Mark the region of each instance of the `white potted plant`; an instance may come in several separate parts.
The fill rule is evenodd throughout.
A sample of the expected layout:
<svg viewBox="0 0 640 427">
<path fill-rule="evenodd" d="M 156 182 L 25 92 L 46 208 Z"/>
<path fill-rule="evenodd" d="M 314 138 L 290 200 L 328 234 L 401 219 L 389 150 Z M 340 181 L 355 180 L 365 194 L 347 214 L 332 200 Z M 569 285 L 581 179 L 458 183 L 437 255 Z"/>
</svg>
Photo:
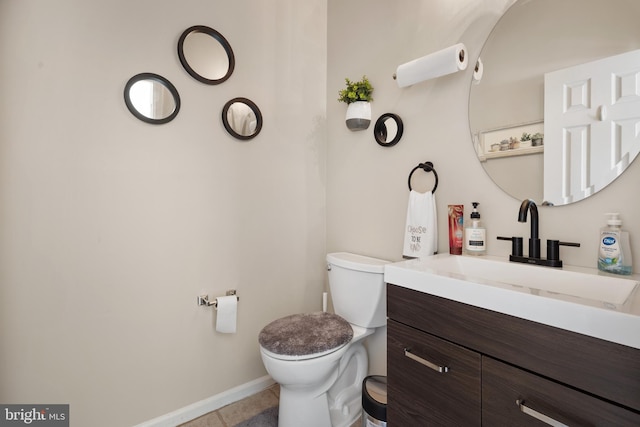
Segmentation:
<svg viewBox="0 0 640 427">
<path fill-rule="evenodd" d="M 532 146 L 539 146 L 543 145 L 543 143 L 544 135 L 541 133 L 535 133 L 535 134 L 531 136 L 532 144 Z"/>
<path fill-rule="evenodd" d="M 371 108 L 370 103 L 373 99 L 372 97 L 373 87 L 365 75 L 360 81 L 354 82 L 345 77 L 346 88 L 339 91 L 339 102 L 345 102 L 348 106 L 346 116 L 346 122 L 347 128 L 353 131 L 364 130 L 368 128 L 371 121 Z"/>
</svg>

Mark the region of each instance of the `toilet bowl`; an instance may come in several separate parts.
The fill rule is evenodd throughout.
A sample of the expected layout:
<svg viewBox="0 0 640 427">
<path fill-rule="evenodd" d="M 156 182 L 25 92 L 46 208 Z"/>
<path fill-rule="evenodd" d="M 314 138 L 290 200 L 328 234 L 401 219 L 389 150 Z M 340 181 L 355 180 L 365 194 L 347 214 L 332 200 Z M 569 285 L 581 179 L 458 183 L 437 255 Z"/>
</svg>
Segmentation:
<svg viewBox="0 0 640 427">
<path fill-rule="evenodd" d="M 327 254 L 330 287 L 336 314 L 324 313 L 296 314 L 273 321 L 260 332 L 259 340 L 261 357 L 267 371 L 280 386 L 279 427 L 349 427 L 361 414 L 361 383 L 368 373 L 368 356 L 363 343 L 366 337 L 374 333 L 376 328 L 386 324 L 386 295 L 383 277 L 384 266 L 388 261 L 347 253 Z"/>
</svg>

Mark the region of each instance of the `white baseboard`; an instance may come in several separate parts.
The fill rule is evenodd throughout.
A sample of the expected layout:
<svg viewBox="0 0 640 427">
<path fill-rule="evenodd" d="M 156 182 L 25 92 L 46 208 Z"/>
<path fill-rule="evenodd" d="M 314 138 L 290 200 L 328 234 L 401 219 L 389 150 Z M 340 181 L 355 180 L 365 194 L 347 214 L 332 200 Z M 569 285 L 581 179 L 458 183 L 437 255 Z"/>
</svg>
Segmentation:
<svg viewBox="0 0 640 427">
<path fill-rule="evenodd" d="M 243 399 L 259 392 L 275 384 L 275 382 L 271 377 L 267 375 L 208 398 L 192 404 L 172 412 L 134 426 L 135 427 L 174 427 L 192 420 L 227 405 Z"/>
</svg>

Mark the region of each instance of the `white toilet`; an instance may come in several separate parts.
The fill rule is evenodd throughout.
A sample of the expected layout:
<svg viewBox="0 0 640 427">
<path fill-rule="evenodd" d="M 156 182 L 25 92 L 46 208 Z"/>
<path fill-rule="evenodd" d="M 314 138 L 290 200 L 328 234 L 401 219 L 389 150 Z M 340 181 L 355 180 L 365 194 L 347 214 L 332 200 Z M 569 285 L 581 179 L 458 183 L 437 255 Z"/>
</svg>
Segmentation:
<svg viewBox="0 0 640 427">
<path fill-rule="evenodd" d="M 274 380 L 280 384 L 279 427 L 349 427 L 361 413 L 361 388 L 368 369 L 368 357 L 363 344 L 364 338 L 374 333 L 376 328 L 386 325 L 386 290 L 383 276 L 384 266 L 388 261 L 343 252 L 327 254 L 329 283 L 335 314 L 321 312 L 288 316 L 272 322 L 261 331 L 259 339 L 261 355 L 265 368 Z"/>
</svg>

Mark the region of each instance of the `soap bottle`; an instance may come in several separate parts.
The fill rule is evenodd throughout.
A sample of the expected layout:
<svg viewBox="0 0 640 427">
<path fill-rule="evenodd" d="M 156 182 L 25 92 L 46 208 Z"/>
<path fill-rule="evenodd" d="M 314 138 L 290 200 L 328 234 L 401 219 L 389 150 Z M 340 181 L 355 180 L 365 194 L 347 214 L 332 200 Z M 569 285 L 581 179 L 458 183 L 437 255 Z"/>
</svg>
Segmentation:
<svg viewBox="0 0 640 427">
<path fill-rule="evenodd" d="M 472 202 L 473 208 L 470 218 L 469 224 L 465 227 L 464 242 L 465 253 L 469 255 L 482 255 L 486 254 L 486 230 L 480 220 L 481 216 L 477 209 L 479 202 Z"/>
<path fill-rule="evenodd" d="M 632 274 L 632 259 L 628 232 L 621 229 L 622 222 L 619 218 L 619 213 L 606 213 L 609 218 L 607 221 L 607 226 L 602 228 L 600 232 L 598 263 L 598 269 L 605 272 L 624 275 L 628 275 Z"/>
</svg>

